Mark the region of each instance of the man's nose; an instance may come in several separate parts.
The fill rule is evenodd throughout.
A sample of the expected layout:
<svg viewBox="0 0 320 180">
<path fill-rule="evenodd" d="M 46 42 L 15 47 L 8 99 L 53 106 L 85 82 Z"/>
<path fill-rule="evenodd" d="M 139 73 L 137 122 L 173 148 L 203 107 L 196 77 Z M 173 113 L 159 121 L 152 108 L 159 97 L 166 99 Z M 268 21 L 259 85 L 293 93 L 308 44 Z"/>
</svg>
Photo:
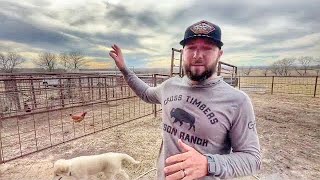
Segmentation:
<svg viewBox="0 0 320 180">
<path fill-rule="evenodd" d="M 200 59 L 202 59 L 203 55 L 200 49 L 196 49 L 194 52 L 193 58 L 197 60 Z"/>
</svg>

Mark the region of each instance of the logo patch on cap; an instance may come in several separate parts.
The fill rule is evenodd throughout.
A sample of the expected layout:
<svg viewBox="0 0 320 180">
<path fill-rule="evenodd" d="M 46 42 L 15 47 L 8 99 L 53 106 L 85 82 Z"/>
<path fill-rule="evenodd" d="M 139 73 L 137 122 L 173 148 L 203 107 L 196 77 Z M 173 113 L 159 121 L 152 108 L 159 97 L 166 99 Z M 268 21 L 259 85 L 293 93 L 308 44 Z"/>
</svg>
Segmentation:
<svg viewBox="0 0 320 180">
<path fill-rule="evenodd" d="M 206 21 L 202 21 L 200 22 L 199 22 L 195 24 L 190 27 L 191 31 L 192 31 L 196 34 L 208 34 L 216 29 L 214 28 L 213 24 L 210 23 Z"/>
</svg>

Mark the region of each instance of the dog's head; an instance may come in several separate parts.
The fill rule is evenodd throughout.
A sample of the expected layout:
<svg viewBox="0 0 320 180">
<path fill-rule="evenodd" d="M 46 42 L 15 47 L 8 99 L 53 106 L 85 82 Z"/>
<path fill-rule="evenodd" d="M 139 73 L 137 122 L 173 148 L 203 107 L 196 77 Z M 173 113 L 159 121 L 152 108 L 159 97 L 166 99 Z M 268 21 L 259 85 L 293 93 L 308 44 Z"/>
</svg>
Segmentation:
<svg viewBox="0 0 320 180">
<path fill-rule="evenodd" d="M 70 167 L 70 162 L 69 164 L 68 160 L 62 159 L 58 160 L 54 163 L 54 176 L 53 180 L 60 180 L 64 177 L 69 176 L 71 176 Z"/>
</svg>

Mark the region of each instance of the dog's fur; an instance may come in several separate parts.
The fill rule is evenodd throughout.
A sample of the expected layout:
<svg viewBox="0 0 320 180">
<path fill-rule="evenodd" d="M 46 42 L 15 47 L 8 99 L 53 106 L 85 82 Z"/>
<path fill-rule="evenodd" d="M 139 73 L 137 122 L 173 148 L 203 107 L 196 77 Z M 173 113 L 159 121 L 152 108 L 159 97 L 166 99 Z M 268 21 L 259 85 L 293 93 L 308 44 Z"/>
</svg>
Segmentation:
<svg viewBox="0 0 320 180">
<path fill-rule="evenodd" d="M 122 174 L 126 179 L 130 179 L 128 175 L 122 168 L 122 164 L 123 160 L 134 164 L 138 164 L 139 162 L 135 160 L 130 156 L 126 154 L 118 153 L 106 153 L 104 154 L 88 156 L 82 156 L 67 160 L 63 159 L 57 160 L 54 164 L 54 180 L 63 180 L 63 177 L 68 177 L 66 176 L 72 177 L 78 180 L 82 179 L 85 180 L 91 175 L 94 175 L 100 172 L 103 172 L 108 180 L 114 179 L 116 174 Z"/>
</svg>

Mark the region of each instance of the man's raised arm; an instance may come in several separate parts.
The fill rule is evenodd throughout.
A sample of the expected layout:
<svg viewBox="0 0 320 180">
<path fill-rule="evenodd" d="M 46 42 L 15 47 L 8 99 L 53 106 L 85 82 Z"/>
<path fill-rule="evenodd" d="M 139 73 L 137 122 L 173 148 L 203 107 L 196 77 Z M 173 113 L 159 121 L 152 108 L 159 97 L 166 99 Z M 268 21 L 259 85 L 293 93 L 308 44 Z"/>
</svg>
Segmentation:
<svg viewBox="0 0 320 180">
<path fill-rule="evenodd" d="M 127 67 L 120 47 L 114 44 L 115 45 L 111 45 L 112 49 L 109 53 L 113 60 L 114 58 L 115 63 L 118 68 L 122 73 L 123 74 L 126 81 L 130 87 L 140 98 L 146 102 L 151 103 L 159 103 L 161 102 L 160 98 L 161 100 L 160 86 L 155 87 L 151 87 L 139 78 L 128 68 Z"/>
</svg>

